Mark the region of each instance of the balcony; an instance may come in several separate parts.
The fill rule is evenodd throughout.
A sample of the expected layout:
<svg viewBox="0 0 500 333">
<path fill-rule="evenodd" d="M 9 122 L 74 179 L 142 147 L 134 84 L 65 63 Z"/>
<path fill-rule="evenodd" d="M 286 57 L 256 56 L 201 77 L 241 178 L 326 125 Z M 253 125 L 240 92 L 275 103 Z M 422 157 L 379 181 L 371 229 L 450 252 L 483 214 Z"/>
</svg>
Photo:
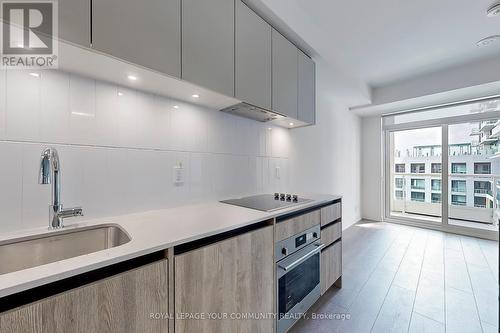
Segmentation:
<svg viewBox="0 0 500 333">
<path fill-rule="evenodd" d="M 477 194 L 483 194 L 492 196 L 492 191 L 490 189 L 486 189 L 478 188 L 479 189 L 474 189 L 474 193 Z"/>
<path fill-rule="evenodd" d="M 488 120 L 490 121 L 485 121 L 481 122 L 480 129 L 481 132 L 487 132 L 492 130 L 496 125 L 497 121 L 495 120 Z"/>
</svg>

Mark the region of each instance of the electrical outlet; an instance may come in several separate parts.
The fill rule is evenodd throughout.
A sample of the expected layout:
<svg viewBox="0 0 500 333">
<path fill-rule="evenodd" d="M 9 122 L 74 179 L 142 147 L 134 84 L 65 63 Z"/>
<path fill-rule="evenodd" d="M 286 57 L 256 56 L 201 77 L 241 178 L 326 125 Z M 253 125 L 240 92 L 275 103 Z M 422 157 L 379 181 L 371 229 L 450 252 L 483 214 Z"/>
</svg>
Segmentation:
<svg viewBox="0 0 500 333">
<path fill-rule="evenodd" d="M 182 163 L 183 162 L 178 162 L 173 168 L 173 179 L 174 185 L 178 186 L 182 186 L 184 183 L 184 169 Z"/>
<path fill-rule="evenodd" d="M 281 167 L 277 166 L 275 168 L 275 177 L 276 179 L 280 179 L 280 168 Z"/>
</svg>

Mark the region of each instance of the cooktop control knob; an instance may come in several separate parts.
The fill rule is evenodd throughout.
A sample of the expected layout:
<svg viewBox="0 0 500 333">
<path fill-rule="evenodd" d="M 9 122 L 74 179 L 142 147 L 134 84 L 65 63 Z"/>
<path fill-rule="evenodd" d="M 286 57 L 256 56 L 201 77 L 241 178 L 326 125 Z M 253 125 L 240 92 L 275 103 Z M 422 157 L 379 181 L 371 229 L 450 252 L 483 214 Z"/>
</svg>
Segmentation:
<svg viewBox="0 0 500 333">
<path fill-rule="evenodd" d="M 318 236 L 317 232 L 313 232 L 313 238 L 318 238 Z"/>
<path fill-rule="evenodd" d="M 274 193 L 274 198 L 275 200 L 279 200 L 280 194 L 278 193 Z"/>
<path fill-rule="evenodd" d="M 294 202 L 298 202 L 298 195 L 293 195 L 292 197 Z"/>
<path fill-rule="evenodd" d="M 292 198 L 291 194 L 286 194 L 286 201 L 291 201 L 292 199 Z"/>
<path fill-rule="evenodd" d="M 285 195 L 286 194 L 282 193 L 280 195 L 280 200 L 285 201 Z"/>
<path fill-rule="evenodd" d="M 281 253 L 282 251 L 282 254 L 286 256 L 287 254 L 288 256 L 288 249 L 285 247 L 283 247 Z"/>
</svg>

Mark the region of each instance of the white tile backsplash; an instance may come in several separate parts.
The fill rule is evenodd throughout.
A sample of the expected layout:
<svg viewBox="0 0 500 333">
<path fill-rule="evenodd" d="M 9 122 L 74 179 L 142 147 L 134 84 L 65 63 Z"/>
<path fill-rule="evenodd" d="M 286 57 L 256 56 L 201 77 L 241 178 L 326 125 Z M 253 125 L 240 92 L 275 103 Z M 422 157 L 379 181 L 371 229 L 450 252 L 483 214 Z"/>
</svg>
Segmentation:
<svg viewBox="0 0 500 333">
<path fill-rule="evenodd" d="M 40 141 L 40 91 L 41 81 L 40 77 L 33 77 L 28 71 L 22 70 L 6 70 L 6 83 L 5 87 L 6 93 L 5 100 L 6 104 L 5 115 L 5 126 L 6 138 L 16 140 L 21 140 Z"/>
<path fill-rule="evenodd" d="M 62 168 L 62 201 L 65 206 L 83 206 L 86 219 L 176 206 L 262 192 L 286 191 L 289 183 L 288 155 L 290 142 L 288 130 L 274 127 L 270 131 L 268 125 L 183 102 L 59 71 L 40 71 L 40 77 L 31 76 L 29 71 L 15 70 L 8 71 L 0 70 L 0 157 L 0 232 L 48 225 L 48 206 L 50 199 L 50 185 L 38 185 L 38 168 L 40 153 L 45 146 L 54 146 L 59 152 Z M 181 164 L 183 168 L 184 183 L 174 184 L 174 166 Z M 275 166 L 280 166 L 280 178 L 276 177 Z M 65 223 L 73 223 L 79 219 L 67 219 Z"/>
</svg>

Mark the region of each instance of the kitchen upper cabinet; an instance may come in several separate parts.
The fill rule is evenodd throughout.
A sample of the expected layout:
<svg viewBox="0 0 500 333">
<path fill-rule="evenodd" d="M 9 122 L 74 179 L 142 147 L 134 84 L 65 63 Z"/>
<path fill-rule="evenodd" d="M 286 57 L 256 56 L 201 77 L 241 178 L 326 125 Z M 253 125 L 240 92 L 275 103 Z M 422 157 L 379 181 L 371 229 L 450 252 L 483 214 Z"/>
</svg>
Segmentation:
<svg viewBox="0 0 500 333">
<path fill-rule="evenodd" d="M 139 332 L 168 332 L 168 320 L 154 320 L 150 318 L 150 313 L 168 313 L 168 287 L 167 260 L 163 260 L 81 287 L 77 288 L 7 312 L 0 314 L 0 331 L 14 333 L 60 333 L 73 332 L 77 333 L 98 332 L 134 333 Z"/>
<path fill-rule="evenodd" d="M 269 226 L 213 244 L 181 254 L 175 257 L 175 313 L 212 313 L 216 314 L 247 313 L 274 313 L 274 257 L 273 226 Z M 175 333 L 205 332 L 230 333 L 234 332 L 247 333 L 268 333 L 274 331 L 274 321 L 270 319 L 253 320 L 249 319 L 234 319 L 229 318 L 208 320 L 185 319 L 175 320 Z"/>
<path fill-rule="evenodd" d="M 272 109 L 271 98 L 271 42 L 272 30 L 271 26 L 243 3 L 239 0 L 236 0 L 235 33 L 235 97 L 238 99 L 265 109 Z"/>
<path fill-rule="evenodd" d="M 315 64 L 312 59 L 305 55 L 302 51 L 298 50 L 298 119 L 306 123 L 311 124 L 315 123 Z"/>
<path fill-rule="evenodd" d="M 181 43 L 180 0 L 147 0 L 143 1 L 129 0 L 92 0 L 92 45 L 94 49 L 147 68 L 177 77 L 181 75 Z"/>
<path fill-rule="evenodd" d="M 209 1 L 191 0 L 183 0 L 182 5 L 182 78 L 191 82 L 229 96 L 234 96 L 234 0 L 213 0 Z"/>
<path fill-rule="evenodd" d="M 272 102 L 273 110 L 283 115 L 296 119 L 298 118 L 297 100 L 298 86 L 298 58 L 297 48 L 277 31 L 273 29 L 272 34 Z"/>
<path fill-rule="evenodd" d="M 58 14 L 59 38 L 69 42 L 81 45 L 86 47 L 90 47 L 91 41 L 91 30 L 90 26 L 91 18 L 90 20 L 91 11 L 90 0 L 58 0 Z"/>
</svg>

